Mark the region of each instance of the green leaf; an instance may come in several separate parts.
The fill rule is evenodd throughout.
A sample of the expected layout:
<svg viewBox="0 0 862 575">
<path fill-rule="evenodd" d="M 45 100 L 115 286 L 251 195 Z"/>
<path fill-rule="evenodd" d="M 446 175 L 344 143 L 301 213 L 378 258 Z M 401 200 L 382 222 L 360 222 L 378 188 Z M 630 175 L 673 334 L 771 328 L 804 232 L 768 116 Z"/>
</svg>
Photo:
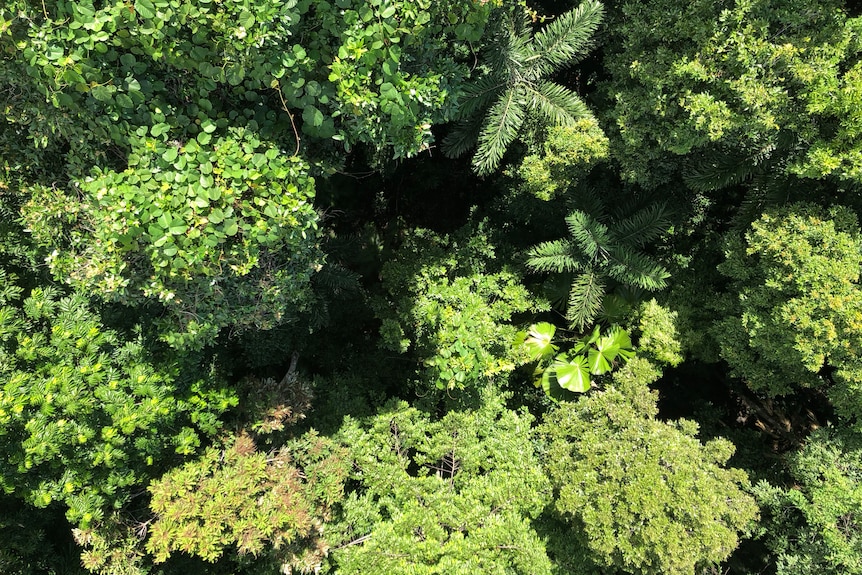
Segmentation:
<svg viewBox="0 0 862 575">
<path fill-rule="evenodd" d="M 110 101 L 112 97 L 112 90 L 106 86 L 99 85 L 95 86 L 91 89 L 91 95 L 97 100 L 103 102 Z"/>
<path fill-rule="evenodd" d="M 254 15 L 249 12 L 243 11 L 239 16 L 237 20 L 239 24 L 247 30 L 251 30 L 255 23 L 255 19 Z"/>
<path fill-rule="evenodd" d="M 548 359 L 554 355 L 559 348 L 551 342 L 555 332 L 556 327 L 546 321 L 530 326 L 530 327 L 523 341 L 523 344 L 531 360 L 541 360 Z"/>
<path fill-rule="evenodd" d="M 150 132 L 153 137 L 158 137 L 165 133 L 166 133 L 170 130 L 170 126 L 165 123 L 157 123 L 150 128 Z"/>
<path fill-rule="evenodd" d="M 216 224 L 221 223 L 224 219 L 224 215 L 223 211 L 219 208 L 215 208 L 209 213 L 208 220 L 212 223 Z"/>
<path fill-rule="evenodd" d="M 550 369 L 554 371 L 558 385 L 566 390 L 579 393 L 583 393 L 589 390 L 591 385 L 590 376 L 590 371 L 587 366 L 587 358 L 579 355 L 574 357 L 571 361 L 560 360 L 556 360 Z"/>
<path fill-rule="evenodd" d="M 234 219 L 230 219 L 225 222 L 223 230 L 226 235 L 230 236 L 234 236 L 238 231 L 238 222 Z"/>
<path fill-rule="evenodd" d="M 134 103 L 132 99 L 126 93 L 121 93 L 116 95 L 115 99 L 118 105 L 122 108 L 129 109 L 134 107 Z"/>
<path fill-rule="evenodd" d="M 142 18 L 147 19 L 153 19 L 156 15 L 156 10 L 154 4 L 149 0 L 135 0 L 135 10 Z"/>
<path fill-rule="evenodd" d="M 634 354 L 631 348 L 631 341 L 626 331 L 619 328 L 616 328 L 606 335 L 590 342 L 595 345 L 588 351 L 589 365 L 590 371 L 597 376 L 611 371 L 614 362 L 618 356 L 630 357 Z"/>
<path fill-rule="evenodd" d="M 319 109 L 314 106 L 306 106 L 303 111 L 302 118 L 303 116 L 303 121 L 313 126 L 314 127 L 318 127 L 322 125 L 324 120 L 324 115 Z"/>
<path fill-rule="evenodd" d="M 395 6 L 391 5 L 387 7 L 379 14 L 383 18 L 389 18 L 395 15 L 396 11 L 397 11 Z"/>
</svg>

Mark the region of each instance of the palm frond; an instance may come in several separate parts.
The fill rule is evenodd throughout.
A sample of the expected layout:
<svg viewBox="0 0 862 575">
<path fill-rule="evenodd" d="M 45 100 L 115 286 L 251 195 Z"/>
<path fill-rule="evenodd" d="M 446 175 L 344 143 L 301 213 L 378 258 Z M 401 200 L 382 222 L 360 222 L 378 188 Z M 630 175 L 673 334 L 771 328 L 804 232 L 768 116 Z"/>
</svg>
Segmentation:
<svg viewBox="0 0 862 575">
<path fill-rule="evenodd" d="M 566 224 L 571 234 L 575 239 L 580 249 L 586 254 L 589 259 L 594 260 L 605 257 L 611 248 L 611 240 L 608 228 L 603 224 L 584 212 L 576 211 L 566 217 Z"/>
<path fill-rule="evenodd" d="M 756 167 L 752 159 L 738 154 L 717 152 L 700 158 L 695 165 L 690 165 L 683 176 L 685 183 L 694 190 L 700 192 L 707 192 L 721 189 L 744 182 L 751 177 Z"/>
<path fill-rule="evenodd" d="M 659 237 L 668 230 L 670 223 L 667 213 L 665 204 L 661 203 L 651 205 L 615 223 L 613 229 L 615 239 L 621 244 L 632 244 L 643 246 Z"/>
<path fill-rule="evenodd" d="M 665 280 L 671 276 L 663 266 L 648 256 L 626 247 L 616 247 L 609 260 L 611 264 L 607 269 L 608 275 L 622 284 L 635 286 L 646 290 L 653 291 L 663 289 L 667 285 Z"/>
<path fill-rule="evenodd" d="M 573 251 L 573 247 L 569 241 L 565 240 L 556 240 L 554 241 L 544 242 L 533 248 L 528 252 L 527 266 L 533 270 L 539 272 L 568 272 L 580 270 L 581 266 L 577 260 L 572 256 Z"/>
<path fill-rule="evenodd" d="M 474 116 L 474 117 L 457 122 L 452 126 L 451 130 L 444 138 L 441 143 L 441 148 L 444 154 L 450 158 L 455 158 L 460 156 L 475 147 L 484 121 L 483 116 Z"/>
<path fill-rule="evenodd" d="M 319 272 L 313 276 L 315 286 L 331 297 L 343 297 L 352 293 L 359 293 L 361 290 L 361 276 L 357 273 L 350 270 L 337 263 L 331 262 L 327 262 Z"/>
<path fill-rule="evenodd" d="M 740 230 L 747 229 L 753 221 L 757 219 L 769 208 L 786 203 L 791 196 L 793 189 L 793 182 L 788 178 L 777 177 L 770 173 L 757 176 L 752 185 L 747 191 L 745 196 L 732 220 L 732 227 Z"/>
<path fill-rule="evenodd" d="M 534 35 L 532 48 L 537 60 L 534 65 L 542 70 L 543 75 L 550 74 L 567 65 L 572 65 L 576 63 L 586 54 L 593 44 L 593 37 L 603 17 L 604 9 L 600 2 L 593 0 L 585 0 L 577 8 L 558 17 L 542 30 Z"/>
<path fill-rule="evenodd" d="M 595 319 L 602 307 L 602 302 L 605 292 L 605 286 L 600 275 L 594 269 L 589 269 L 577 276 L 573 282 L 570 290 L 567 317 L 571 323 L 572 327 L 582 331 Z"/>
<path fill-rule="evenodd" d="M 487 32 L 483 36 L 484 47 L 482 53 L 482 61 L 492 70 L 505 76 L 513 63 L 520 62 L 525 54 L 529 54 L 532 37 L 530 24 L 528 16 L 524 13 L 519 17 L 512 14 L 501 15 L 500 20 L 490 24 Z"/>
<path fill-rule="evenodd" d="M 590 116 L 591 112 L 576 93 L 560 85 L 546 81 L 542 81 L 535 84 L 525 84 L 524 88 L 531 108 L 535 108 L 548 122 L 559 126 L 572 125 L 579 119 Z"/>
<path fill-rule="evenodd" d="M 507 84 L 505 80 L 497 75 L 487 75 L 478 79 L 467 86 L 464 93 L 458 101 L 458 119 L 465 119 L 470 118 L 476 114 L 483 111 L 495 101 L 506 88 Z"/>
<path fill-rule="evenodd" d="M 498 167 L 509 144 L 517 137 L 518 130 L 524 122 L 525 112 L 522 101 L 522 95 L 517 90 L 509 89 L 498 99 L 490 109 L 483 128 L 479 135 L 477 151 L 473 159 L 473 167 L 479 175 L 487 175 Z"/>
</svg>

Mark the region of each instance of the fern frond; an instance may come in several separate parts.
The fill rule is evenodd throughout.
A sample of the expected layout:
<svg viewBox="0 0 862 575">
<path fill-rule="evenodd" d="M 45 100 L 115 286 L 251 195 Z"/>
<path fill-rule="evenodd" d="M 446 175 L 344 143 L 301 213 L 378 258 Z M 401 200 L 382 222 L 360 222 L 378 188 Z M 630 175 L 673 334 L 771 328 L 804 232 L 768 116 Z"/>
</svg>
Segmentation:
<svg viewBox="0 0 862 575">
<path fill-rule="evenodd" d="M 544 242 L 533 248 L 528 252 L 528 256 L 527 265 L 533 270 L 539 272 L 566 272 L 577 271 L 581 269 L 581 265 L 572 255 L 573 251 L 573 247 L 569 241 L 565 240 L 556 240 L 554 241 Z"/>
<path fill-rule="evenodd" d="M 466 87 L 465 92 L 458 101 L 458 119 L 464 119 L 469 118 L 484 110 L 494 102 L 506 88 L 507 84 L 505 80 L 496 75 L 489 75 L 480 78 Z"/>
<path fill-rule="evenodd" d="M 508 146 L 518 136 L 518 130 L 523 123 L 525 115 L 522 99 L 523 95 L 516 90 L 510 89 L 503 94 L 490 109 L 483 128 L 479 136 L 477 151 L 473 159 L 473 167 L 479 175 L 487 175 L 498 167 Z"/>
<path fill-rule="evenodd" d="M 577 94 L 565 87 L 548 81 L 542 81 L 535 84 L 525 84 L 524 88 L 531 108 L 535 108 L 548 122 L 558 126 L 565 126 L 574 124 L 577 120 L 591 115 L 590 111 Z"/>
<path fill-rule="evenodd" d="M 601 258 L 605 258 L 612 247 L 608 227 L 584 212 L 576 211 L 566 217 L 566 224 L 571 234 L 577 242 L 579 248 L 586 254 L 589 259 L 594 261 Z"/>
<path fill-rule="evenodd" d="M 602 307 L 602 302 L 605 292 L 605 287 L 599 274 L 594 269 L 589 269 L 576 277 L 572 284 L 569 296 L 569 301 L 567 317 L 571 323 L 572 327 L 582 331 L 595 319 Z"/>
<path fill-rule="evenodd" d="M 449 158 L 457 158 L 475 147 L 484 120 L 480 115 L 479 116 L 457 122 L 452 126 L 450 131 L 443 139 L 441 143 L 441 148 L 445 156 Z"/>
<path fill-rule="evenodd" d="M 659 237 L 668 230 L 670 223 L 664 203 L 650 205 L 634 214 L 615 223 L 612 229 L 615 239 L 621 244 L 632 244 L 643 246 Z"/>
<path fill-rule="evenodd" d="M 699 192 L 705 192 L 714 191 L 744 182 L 751 177 L 755 169 L 755 165 L 750 158 L 731 153 L 718 153 L 709 154 L 708 160 L 705 156 L 695 165 L 690 165 L 683 176 L 685 183 L 692 189 Z"/>
<path fill-rule="evenodd" d="M 671 276 L 663 266 L 648 256 L 625 247 L 618 247 L 610 256 L 611 265 L 607 269 L 608 275 L 622 284 L 635 286 L 650 291 L 660 290 L 667 286 L 665 279 Z"/>
<path fill-rule="evenodd" d="M 575 64 L 589 51 L 593 43 L 593 37 L 603 17 L 604 10 L 602 4 L 594 0 L 586 0 L 576 8 L 558 17 L 534 36 L 532 46 L 533 51 L 537 58 L 536 67 L 541 69 L 543 75 L 550 74 L 565 66 Z"/>
</svg>

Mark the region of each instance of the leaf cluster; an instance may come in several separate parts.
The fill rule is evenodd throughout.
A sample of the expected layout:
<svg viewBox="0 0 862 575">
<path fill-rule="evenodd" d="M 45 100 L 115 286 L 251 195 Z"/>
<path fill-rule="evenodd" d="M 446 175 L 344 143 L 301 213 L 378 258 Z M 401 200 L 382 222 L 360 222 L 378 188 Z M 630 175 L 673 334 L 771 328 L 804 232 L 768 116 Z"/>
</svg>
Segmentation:
<svg viewBox="0 0 862 575">
<path fill-rule="evenodd" d="M 623 286 L 652 291 L 664 288 L 669 274 L 662 265 L 638 249 L 661 235 L 669 227 L 663 205 L 654 204 L 627 217 L 612 220 L 596 217 L 578 209 L 565 218 L 571 238 L 544 242 L 532 248 L 528 253 L 527 266 L 535 271 L 572 274 L 568 298 L 567 317 L 574 328 L 585 330 L 598 315 L 602 307 L 609 280 Z"/>
<path fill-rule="evenodd" d="M 486 231 L 465 229 L 450 237 L 440 236 L 426 230 L 416 230 L 384 266 L 381 275 L 391 303 L 378 302 L 378 315 L 384 321 L 381 330 L 384 346 L 404 353 L 411 348 L 423 365 L 422 377 L 425 382 L 445 390 L 476 387 L 499 374 L 515 370 L 510 343 L 517 329 L 510 323 L 517 314 L 538 310 L 541 306 L 520 283 L 518 275 L 506 267 L 499 269 L 494 264 L 494 250 Z"/>
<path fill-rule="evenodd" d="M 577 120 L 591 116 L 588 108 L 574 91 L 546 78 L 564 67 L 575 64 L 592 46 L 592 38 L 603 16 L 603 6 L 595 0 L 586 0 L 576 8 L 559 16 L 533 35 L 528 15 L 504 15 L 494 40 L 488 44 L 486 59 L 490 70 L 467 88 L 459 104 L 460 121 L 443 143 L 447 155 L 458 156 L 477 145 L 472 164 L 479 175 L 487 175 L 498 167 L 509 145 L 521 136 L 520 131 L 529 118 L 539 118 L 543 124 L 554 126 L 572 126 Z"/>
<path fill-rule="evenodd" d="M 825 388 L 841 414 L 849 418 L 860 414 L 859 383 L 862 379 L 862 367 L 859 362 L 860 336 L 859 310 L 862 306 L 859 278 L 862 250 L 858 220 L 852 211 L 843 207 L 824 209 L 811 204 L 793 204 L 765 213 L 750 228 L 743 238 L 732 234 L 728 241 L 725 262 L 718 269 L 732 280 L 731 287 L 736 297 L 727 302 L 726 317 L 715 324 L 715 336 L 721 347 L 721 354 L 738 376 L 742 377 L 751 388 L 772 395 L 782 395 L 803 387 Z"/>
<path fill-rule="evenodd" d="M 515 346 L 524 352 L 528 360 L 538 362 L 534 375 L 537 376 L 536 387 L 541 386 L 547 395 L 553 399 L 562 398 L 569 399 L 573 396 L 560 392 L 560 389 L 577 393 L 585 393 L 590 389 L 593 383 L 591 376 L 600 376 L 611 372 L 619 363 L 634 357 L 634 351 L 628 333 L 617 325 L 602 335 L 598 326 L 588 335 L 576 340 L 567 351 L 558 354 L 559 346 L 552 342 L 557 328 L 550 323 L 542 322 L 531 326 L 529 330 L 518 334 L 515 340 Z"/>
<path fill-rule="evenodd" d="M 219 416 L 237 402 L 233 394 L 217 381 L 202 376 L 183 392 L 174 387 L 175 369 L 170 365 L 153 364 L 146 349 L 105 327 L 81 295 L 62 297 L 53 288 L 36 288 L 21 302 L 20 291 L 5 287 L 0 304 L 0 374 L 4 383 L 0 391 L 0 448 L 3 454 L 0 479 L 3 488 L 37 507 L 45 507 L 56 501 L 65 505 L 70 522 L 84 526 L 100 519 L 109 507 L 119 508 L 129 500 L 131 490 L 178 456 L 191 454 L 200 446 L 201 440 L 216 433 L 220 427 Z"/>
<path fill-rule="evenodd" d="M 696 439 L 697 425 L 689 420 L 668 423 L 655 419 L 655 398 L 649 392 L 644 381 L 627 381 L 631 376 L 621 373 L 621 388 L 613 387 L 581 397 L 576 403 L 564 403 L 546 417 L 540 432 L 548 443 L 547 467 L 550 478 L 558 492 L 555 507 L 569 519 L 597 564 L 632 573 L 693 575 L 724 560 L 736 547 L 740 532 L 746 531 L 757 516 L 757 507 L 752 497 L 745 492 L 747 477 L 744 471 L 722 467 L 734 450 L 730 442 L 719 438 L 703 444 Z M 639 359 L 630 361 L 626 369 L 630 375 L 640 370 Z"/>
<path fill-rule="evenodd" d="M 531 524 L 550 498 L 549 483 L 535 454 L 531 418 L 527 413 L 510 411 L 502 407 L 502 398 L 495 392 L 484 395 L 483 407 L 475 411 L 453 411 L 436 421 L 399 401 L 366 421 L 347 420 L 339 435 L 350 448 L 358 488 L 342 502 L 340 518 L 334 526 L 340 545 L 332 551 L 329 568 L 340 573 L 382 572 L 397 574 L 468 573 L 472 572 L 550 574 L 552 567 L 543 542 Z"/>
<path fill-rule="evenodd" d="M 157 563 L 180 551 L 214 563 L 229 547 L 235 547 L 237 553 L 257 555 L 274 550 L 288 566 L 310 560 L 309 552 L 315 556 L 318 566 L 327 548 L 319 538 L 319 530 L 330 509 L 341 497 L 348 464 L 345 451 L 328 440 L 311 434 L 302 439 L 294 451 L 287 447 L 272 455 L 258 452 L 250 435 L 239 434 L 223 449 L 211 448 L 195 461 L 174 469 L 150 485 L 151 507 L 156 519 L 150 528 L 147 548 Z"/>
<path fill-rule="evenodd" d="M 214 331 L 227 325 L 266 328 L 286 319 L 310 299 L 310 278 L 321 255 L 316 246 L 318 216 L 313 206 L 314 181 L 308 174 L 308 166 L 297 157 L 287 157 L 271 143 L 261 140 L 256 134 L 240 129 L 220 130 L 215 122 L 206 120 L 196 139 L 168 142 L 152 137 L 156 128 L 133 140 L 140 153 L 129 157 L 129 167 L 122 172 L 102 171 L 75 184 L 76 193 L 71 196 L 57 189 L 38 188 L 22 211 L 35 240 L 53 252 L 48 261 L 55 276 L 110 301 L 131 305 L 154 300 L 162 302 L 174 314 L 176 330 L 192 323 Z"/>
</svg>

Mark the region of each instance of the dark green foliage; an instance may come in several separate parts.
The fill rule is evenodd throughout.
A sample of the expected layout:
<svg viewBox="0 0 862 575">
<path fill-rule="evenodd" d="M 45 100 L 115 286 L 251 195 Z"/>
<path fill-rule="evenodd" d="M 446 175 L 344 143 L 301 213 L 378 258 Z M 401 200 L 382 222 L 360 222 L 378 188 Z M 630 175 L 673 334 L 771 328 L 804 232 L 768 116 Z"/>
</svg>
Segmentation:
<svg viewBox="0 0 862 575">
<path fill-rule="evenodd" d="M 531 269 L 540 272 L 569 273 L 573 276 L 568 298 L 567 317 L 574 328 L 583 331 L 593 322 L 600 312 L 609 282 L 650 291 L 664 288 L 668 274 L 663 266 L 638 249 L 656 238 L 667 229 L 668 225 L 662 205 L 653 205 L 627 217 L 604 222 L 583 211 L 575 211 L 565 219 L 572 238 L 541 243 L 529 251 L 527 263 Z"/>
<path fill-rule="evenodd" d="M 0 3 L 0 525 L 0 572 L 22 575 L 92 572 L 101 575 L 270 575 L 274 573 L 649 575 L 860 573 L 859 423 L 862 416 L 862 235 L 857 218 L 862 208 L 862 21 L 854 4 L 843 0 L 708 1 L 624 0 L 619 2 L 463 0 L 9 0 Z M 745 473 L 755 476 L 765 518 L 758 529 Z M 603 22 L 601 49 L 586 59 Z M 759 536 L 737 547 L 748 530 Z M 448 135 L 441 155 L 434 139 Z"/>
<path fill-rule="evenodd" d="M 555 508 L 570 518 L 574 529 L 596 563 L 629 573 L 692 575 L 725 559 L 736 548 L 739 532 L 748 529 L 758 513 L 753 499 L 741 489 L 748 483 L 744 471 L 722 467 L 734 450 L 727 440 L 713 440 L 704 445 L 696 439 L 697 425 L 689 421 L 666 423 L 656 419 L 655 398 L 646 386 L 659 374 L 645 360 L 634 359 L 615 376 L 618 386 L 585 396 L 576 403 L 562 405 L 547 417 L 541 431 L 548 442 L 547 469 L 558 495 Z"/>
<path fill-rule="evenodd" d="M 564 67 L 575 64 L 591 48 L 592 38 L 603 16 L 603 6 L 595 0 L 586 0 L 576 8 L 557 17 L 547 26 L 534 34 L 527 14 L 504 16 L 495 40 L 488 45 L 486 59 L 490 70 L 467 89 L 459 105 L 460 122 L 443 143 L 448 154 L 458 156 L 478 143 L 472 164 L 479 175 L 489 174 L 498 167 L 508 146 L 521 136 L 521 129 L 527 120 L 534 118 L 549 126 L 570 126 L 591 114 L 575 91 L 546 79 Z"/>
<path fill-rule="evenodd" d="M 762 481 L 755 486 L 754 491 L 764 510 L 765 520 L 761 528 L 762 536 L 772 551 L 779 575 L 856 575 L 862 572 L 862 531 L 858 528 L 862 522 L 862 442 L 858 436 L 831 428 L 816 431 L 800 451 L 789 456 L 789 473 L 791 480 L 786 486 L 775 486 Z"/>
<path fill-rule="evenodd" d="M 393 402 L 378 415 L 365 421 L 347 420 L 338 435 L 350 450 L 356 489 L 341 503 L 341 512 L 333 527 L 330 572 L 347 573 L 431 574 L 435 573 L 550 574 L 553 570 L 543 542 L 531 524 L 550 500 L 550 487 L 535 453 L 530 415 L 503 408 L 501 396 L 494 390 L 486 390 L 481 408 L 475 411 L 449 413 L 437 422 L 402 402 Z"/>
</svg>

